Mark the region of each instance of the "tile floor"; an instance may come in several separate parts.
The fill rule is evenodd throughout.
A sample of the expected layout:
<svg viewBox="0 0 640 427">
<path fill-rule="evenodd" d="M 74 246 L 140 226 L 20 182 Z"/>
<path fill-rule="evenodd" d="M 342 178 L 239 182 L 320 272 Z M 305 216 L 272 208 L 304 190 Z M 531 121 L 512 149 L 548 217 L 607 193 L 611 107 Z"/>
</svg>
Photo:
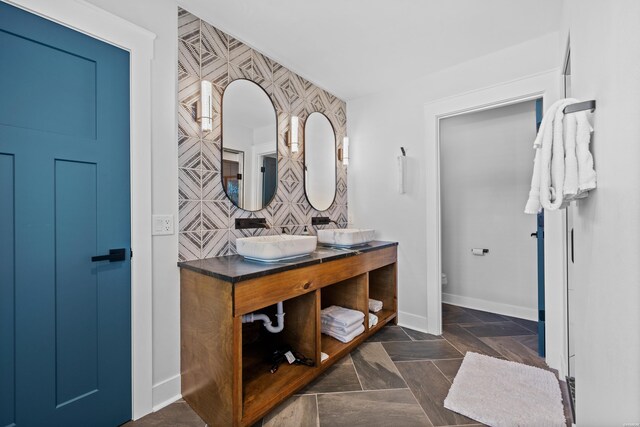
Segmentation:
<svg viewBox="0 0 640 427">
<path fill-rule="evenodd" d="M 443 402 L 466 351 L 473 351 L 538 367 L 549 369 L 537 353 L 537 327 L 535 322 L 444 304 L 443 309 L 443 336 L 435 336 L 396 326 L 387 326 L 327 371 L 314 382 L 289 399 L 253 427 L 287 427 L 394 426 L 477 426 L 481 424 L 444 408 Z M 184 401 L 178 401 L 157 412 L 134 422 L 126 423 L 126 427 L 172 426 L 201 427 L 205 424 Z M 561 382 L 565 407 L 565 416 L 570 419 L 565 383 Z"/>
</svg>

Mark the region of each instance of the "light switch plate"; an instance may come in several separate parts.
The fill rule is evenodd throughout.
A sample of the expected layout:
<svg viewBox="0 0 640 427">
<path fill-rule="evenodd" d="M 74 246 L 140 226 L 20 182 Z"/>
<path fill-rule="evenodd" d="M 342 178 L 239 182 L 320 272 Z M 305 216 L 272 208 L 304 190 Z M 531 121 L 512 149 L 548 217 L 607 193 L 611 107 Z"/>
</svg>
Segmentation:
<svg viewBox="0 0 640 427">
<path fill-rule="evenodd" d="M 153 215 L 153 230 L 152 235 L 170 235 L 174 234 L 174 222 L 173 215 Z"/>
</svg>

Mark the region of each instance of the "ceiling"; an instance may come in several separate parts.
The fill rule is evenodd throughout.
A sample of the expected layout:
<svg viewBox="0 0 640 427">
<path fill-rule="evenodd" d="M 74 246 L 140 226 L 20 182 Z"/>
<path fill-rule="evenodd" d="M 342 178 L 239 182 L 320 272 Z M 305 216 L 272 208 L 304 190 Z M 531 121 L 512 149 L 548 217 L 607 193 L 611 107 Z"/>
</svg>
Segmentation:
<svg viewBox="0 0 640 427">
<path fill-rule="evenodd" d="M 352 99 L 392 87 L 395 81 L 414 79 L 558 30 L 560 25 L 560 2 L 555 0 L 286 0 L 183 0 L 181 4 L 210 23 L 276 60 L 288 68 L 345 100 Z"/>
</svg>

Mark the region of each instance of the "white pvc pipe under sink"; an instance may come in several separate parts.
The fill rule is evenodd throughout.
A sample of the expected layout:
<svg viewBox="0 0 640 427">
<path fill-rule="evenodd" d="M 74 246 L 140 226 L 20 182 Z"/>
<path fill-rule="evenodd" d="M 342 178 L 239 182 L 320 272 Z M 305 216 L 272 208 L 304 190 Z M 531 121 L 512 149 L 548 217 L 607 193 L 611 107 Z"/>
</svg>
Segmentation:
<svg viewBox="0 0 640 427">
<path fill-rule="evenodd" d="M 242 323 L 251 323 L 255 321 L 263 321 L 264 326 L 269 332 L 274 333 L 278 333 L 282 331 L 284 327 L 284 321 L 283 302 L 277 302 L 277 311 L 276 315 L 277 321 L 277 326 L 272 326 L 272 322 L 268 315 L 264 314 L 258 314 L 250 313 L 242 316 Z"/>
</svg>

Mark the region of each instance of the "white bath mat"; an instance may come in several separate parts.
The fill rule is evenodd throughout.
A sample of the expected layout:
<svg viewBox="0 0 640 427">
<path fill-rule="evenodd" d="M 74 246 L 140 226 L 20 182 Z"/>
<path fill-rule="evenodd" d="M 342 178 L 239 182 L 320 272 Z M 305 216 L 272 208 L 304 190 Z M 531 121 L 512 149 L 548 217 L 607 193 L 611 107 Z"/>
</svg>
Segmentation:
<svg viewBox="0 0 640 427">
<path fill-rule="evenodd" d="M 564 427 L 565 423 L 561 393 L 558 381 L 553 373 L 523 364 L 499 359 L 471 352 L 467 352 L 444 402 L 446 408 L 488 425 L 498 427 L 530 426 L 535 427 Z"/>
</svg>

